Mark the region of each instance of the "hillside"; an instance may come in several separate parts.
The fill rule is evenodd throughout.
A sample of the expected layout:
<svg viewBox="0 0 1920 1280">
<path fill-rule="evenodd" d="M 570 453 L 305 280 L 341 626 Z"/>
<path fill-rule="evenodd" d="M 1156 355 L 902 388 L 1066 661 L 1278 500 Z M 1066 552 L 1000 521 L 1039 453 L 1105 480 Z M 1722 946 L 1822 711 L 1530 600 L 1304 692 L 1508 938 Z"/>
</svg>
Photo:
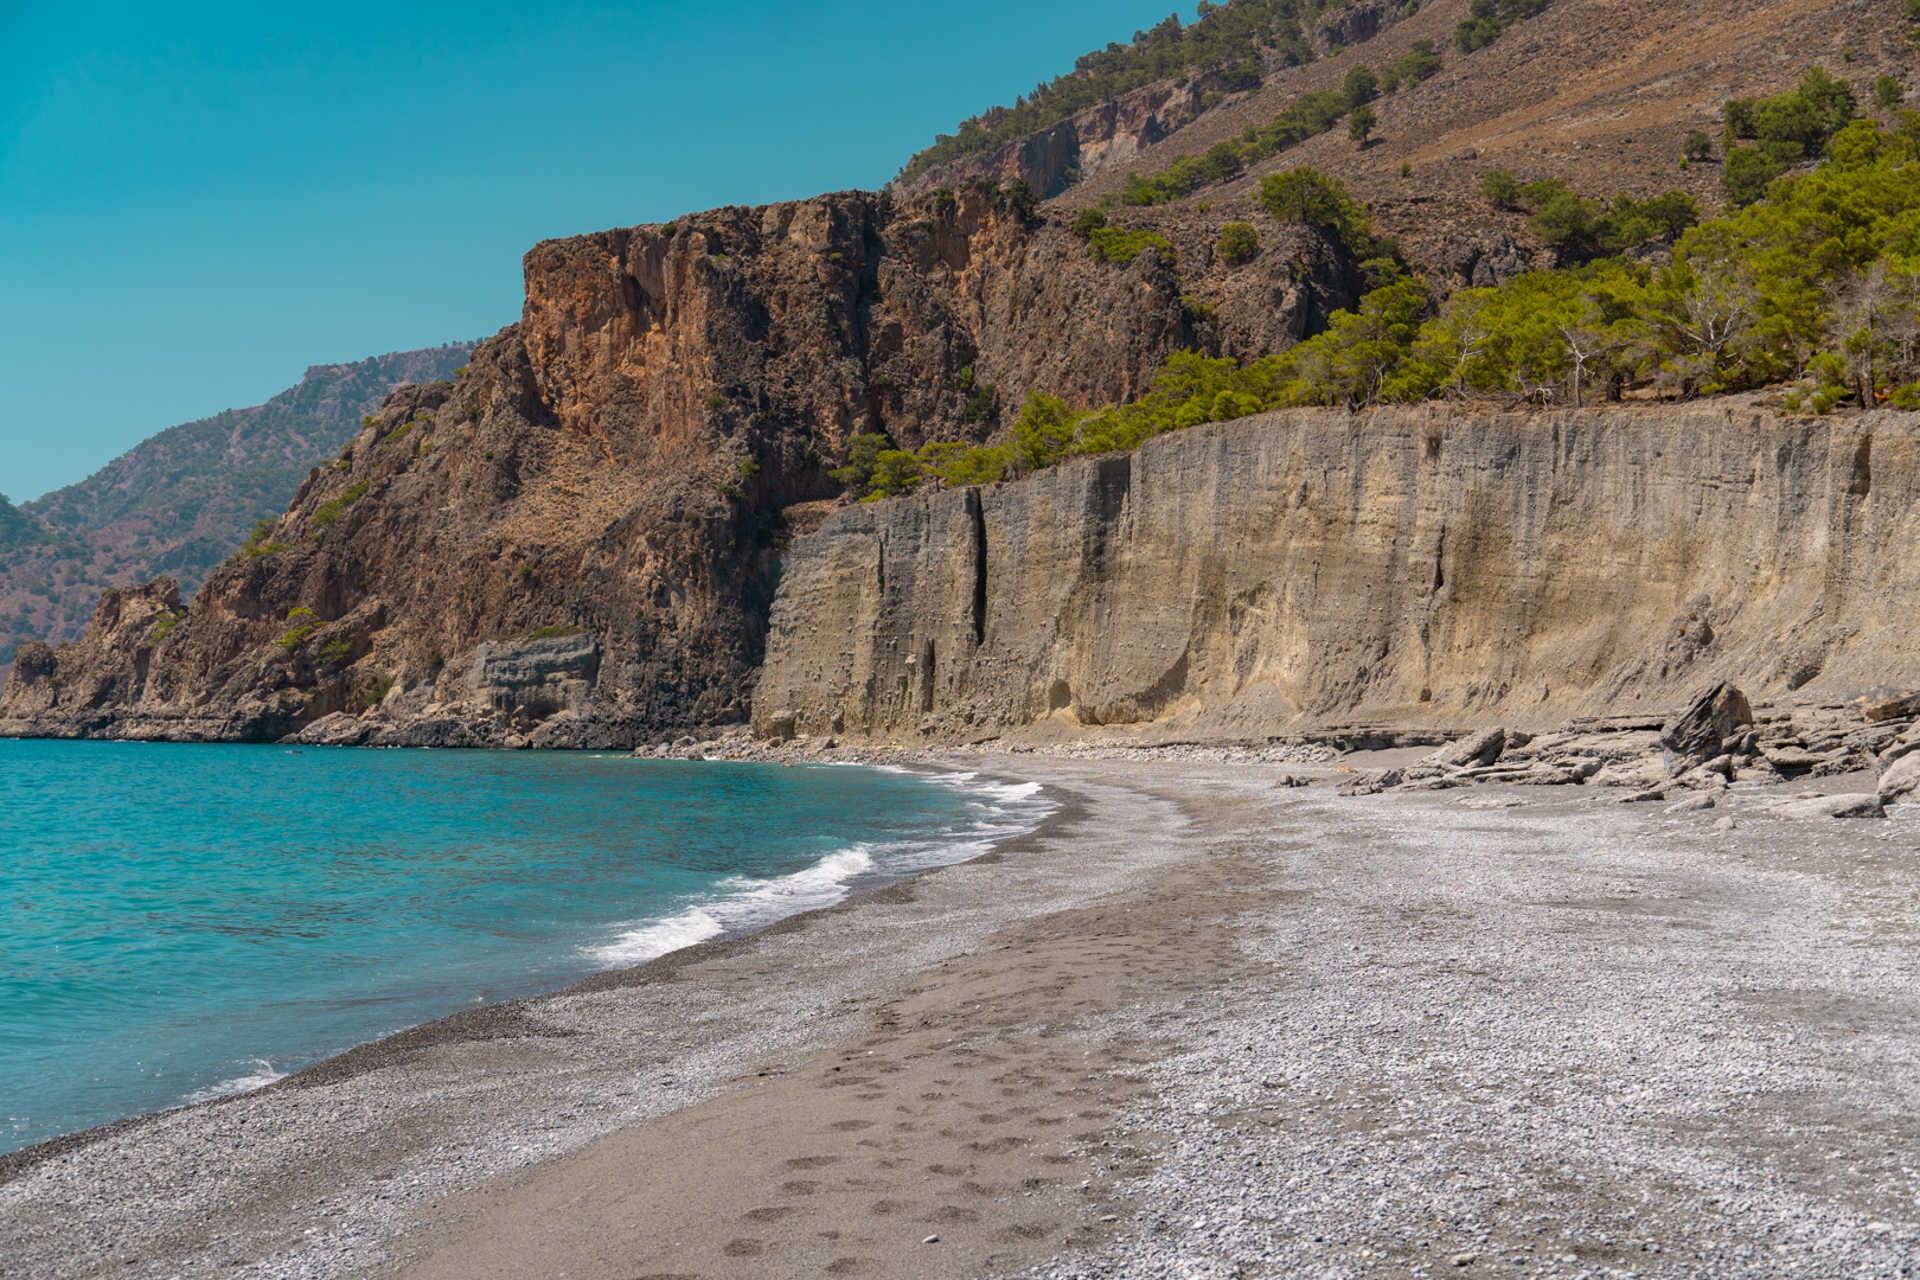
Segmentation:
<svg viewBox="0 0 1920 1280">
<path fill-rule="evenodd" d="M 1824 60 L 1863 80 L 1908 71 L 1904 1 L 1658 4 L 1637 0 L 1436 0 L 1415 9 L 1363 0 L 1298 22 L 1301 43 L 1258 37 L 1259 88 L 1201 89 L 1197 114 L 1159 108 L 1212 72 L 1191 67 L 1002 143 L 939 162 L 880 193 L 850 192 L 545 242 L 528 252 L 522 319 L 476 348 L 464 379 L 399 391 L 185 607 L 170 583 L 107 596 L 86 639 L 65 652 L 27 645 L 0 705 L 0 732 L 443 745 L 620 746 L 753 715 L 770 626 L 795 564 L 820 562 L 812 532 L 835 502 L 920 488 L 924 513 L 808 588 L 824 601 L 897 587 L 917 545 L 974 546 L 973 644 L 998 607 L 1123 538 L 1119 504 L 1157 490 L 1030 480 L 989 503 L 979 486 L 1193 426 L 1293 404 L 1335 406 L 1296 438 L 1334 453 L 1368 438 L 1341 409 L 1405 397 L 1442 422 L 1493 406 L 1643 399 L 1653 439 L 1699 442 L 1703 418 L 1657 400 L 1763 390 L 1776 410 L 1802 374 L 1820 409 L 1876 397 L 1885 368 L 1858 377 L 1830 344 L 1824 290 L 1860 265 L 1838 254 L 1808 270 L 1787 190 L 1701 237 L 1729 247 L 1711 271 L 1693 271 L 1685 224 L 1722 206 L 1717 163 L 1678 164 L 1685 134 L 1712 129 L 1731 99 L 1787 91 Z M 1180 570 L 1152 590 L 1284 635 L 1317 634 L 1306 595 L 1218 593 L 1237 547 L 1209 550 L 1203 525 L 1239 508 L 1229 467 L 1195 508 L 1193 542 L 1158 550 Z M 916 731 L 907 709 L 971 711 L 970 689 L 934 683 L 912 626 L 856 633 L 850 669 L 889 734 Z M 1817 182 L 1854 183 L 1896 206 L 1851 244 L 1868 264 L 1905 236 L 1916 157 L 1896 115 L 1854 95 L 1881 122 L 1846 135 L 1850 157 Z M 1686 216 L 1663 228 L 1644 218 L 1599 273 L 1523 273 L 1592 256 L 1620 230 L 1611 225 L 1583 250 L 1543 238 L 1539 209 L 1616 214 L 1575 194 L 1653 196 L 1679 187 Z M 1318 506 L 1328 548 L 1346 546 L 1374 488 L 1419 485 L 1419 449 L 1380 469 L 1310 455 L 1310 469 L 1354 476 L 1348 497 L 1305 484 L 1272 500 Z M 1870 480 L 1817 484 L 1823 425 L 1800 442 L 1792 509 L 1827 513 L 1851 548 Z M 1684 313 L 1745 272 L 1730 294 L 1743 340 L 1696 341 Z M 850 615 L 838 606 L 778 614 L 788 651 L 846 632 Z M 1528 188 L 1535 209 L 1497 208 L 1481 185 L 1494 167 L 1571 188 Z M 1366 682 L 1344 678 L 1294 704 L 1321 718 L 1366 705 Z M 1418 522 L 1370 552 L 1386 563 L 1436 563 Z M 1457 556 L 1485 513 L 1471 494 L 1448 492 L 1462 517 L 1437 534 Z M 1011 578 L 982 567 L 1051 540 L 1071 552 Z M 1389 636 L 1425 625 L 1401 592 L 1370 623 Z M 1809 150 L 1765 163 L 1810 174 L 1841 121 Z M 1463 688 L 1435 687 L 1431 703 L 1468 712 L 1488 705 Z M 1501 585 L 1442 565 L 1455 596 Z M 1663 636 L 1637 656 L 1603 646 L 1609 662 L 1662 662 Z M 1610 529 L 1592 521 L 1555 532 L 1577 547 Z M 1361 63 L 1375 71 L 1373 102 L 1349 91 Z M 1767 552 L 1796 575 L 1804 560 L 1783 544 Z M 1359 107 L 1373 111 L 1373 139 L 1353 137 Z M 1164 65 L 1120 56 L 1122 78 Z M 1077 667 L 1070 693 L 1100 676 Z"/>
<path fill-rule="evenodd" d="M 470 343 L 386 355 L 346 364 L 313 366 L 297 385 L 257 407 L 231 410 L 157 433 L 88 478 L 15 508 L 0 499 L 0 671 L 10 664 L 17 646 L 27 640 L 66 641 L 79 637 L 103 589 L 171 575 L 192 591 L 259 519 L 276 514 L 316 461 L 333 453 L 398 384 L 449 378 L 471 351 Z"/>
</svg>

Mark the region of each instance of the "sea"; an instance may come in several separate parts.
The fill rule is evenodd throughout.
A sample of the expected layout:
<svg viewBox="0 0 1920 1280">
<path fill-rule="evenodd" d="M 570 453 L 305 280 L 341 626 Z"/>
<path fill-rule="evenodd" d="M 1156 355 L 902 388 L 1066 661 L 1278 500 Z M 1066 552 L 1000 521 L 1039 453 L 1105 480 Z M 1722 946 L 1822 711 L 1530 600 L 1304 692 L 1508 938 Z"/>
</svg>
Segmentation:
<svg viewBox="0 0 1920 1280">
<path fill-rule="evenodd" d="M 356 1045 L 476 1004 L 554 990 L 594 971 L 633 965 L 705 940 L 752 931 L 789 915 L 833 904 L 862 887 L 975 856 L 1043 819 L 1049 803 L 1036 785 L 878 768 L 642 760 L 615 754 L 352 749 L 0 740 L 0 1152 L 132 1115 L 255 1088 Z"/>
</svg>

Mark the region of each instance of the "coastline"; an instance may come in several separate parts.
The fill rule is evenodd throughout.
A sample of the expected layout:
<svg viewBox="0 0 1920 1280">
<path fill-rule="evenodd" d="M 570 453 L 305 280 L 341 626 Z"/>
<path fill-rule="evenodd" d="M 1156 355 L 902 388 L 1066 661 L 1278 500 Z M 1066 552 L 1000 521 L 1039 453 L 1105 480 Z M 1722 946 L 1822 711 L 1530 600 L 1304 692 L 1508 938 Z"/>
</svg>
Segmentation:
<svg viewBox="0 0 1920 1280">
<path fill-rule="evenodd" d="M 1783 829 L 1730 800 L 1739 830 L 1583 795 L 1511 788 L 1335 799 L 1325 768 L 1310 788 L 1278 788 L 1271 764 L 935 754 L 926 761 L 1041 782 L 1074 803 L 1000 850 L 753 933 L 403 1034 L 269 1088 L 113 1131 L 0 1184 L 0 1246 L 21 1274 L 468 1275 L 545 1274 L 558 1248 L 570 1274 L 1224 1275 L 1232 1273 L 1657 1275 L 1870 1273 L 1920 1254 L 1916 1172 L 1886 1153 L 1920 1143 L 1920 983 L 1914 974 L 1916 817 Z"/>
<path fill-rule="evenodd" d="M 118 1118 L 0 1153 L 0 1187 L 42 1162 L 169 1116 L 283 1088 L 299 1088 L 341 1079 L 391 1063 L 397 1057 L 435 1045 L 511 1035 L 515 1026 L 525 1026 L 529 1008 L 549 1000 L 671 979 L 684 966 L 725 956 L 762 934 L 802 926 L 810 918 L 849 909 L 867 901 L 883 901 L 921 876 L 955 865 L 996 857 L 1000 847 L 1029 840 L 1071 806 L 1050 802 L 1033 828 L 997 836 L 986 830 L 964 834 L 963 844 L 988 843 L 986 852 L 902 870 L 872 868 L 854 873 L 846 882 L 848 892 L 841 899 L 691 942 L 647 959 L 596 969 L 558 987 L 461 1009 L 378 1036 L 249 1089 L 228 1093 L 213 1086 L 178 1104 Z M 914 773 L 966 789 L 983 780 L 988 785 L 1019 784 L 1015 778 L 986 776 L 952 762 L 871 763 L 852 758 L 836 760 L 798 760 L 786 762 L 817 767 L 831 764 L 881 768 Z"/>
</svg>

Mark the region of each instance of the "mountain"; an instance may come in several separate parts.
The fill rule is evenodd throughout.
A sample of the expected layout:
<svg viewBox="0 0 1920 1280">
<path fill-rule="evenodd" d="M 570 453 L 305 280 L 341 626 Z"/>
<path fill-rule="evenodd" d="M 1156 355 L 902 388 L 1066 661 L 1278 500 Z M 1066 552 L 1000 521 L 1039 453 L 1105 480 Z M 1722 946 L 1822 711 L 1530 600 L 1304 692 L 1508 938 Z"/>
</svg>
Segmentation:
<svg viewBox="0 0 1920 1280">
<path fill-rule="evenodd" d="M 310 367 L 298 385 L 253 408 L 231 410 L 160 432 L 82 481 L 15 508 L 0 497 L 0 669 L 9 664 L 18 645 L 28 640 L 65 641 L 79 637 L 103 589 L 170 574 L 191 590 L 226 556 L 257 520 L 277 514 L 317 459 L 333 454 L 398 384 L 450 378 L 469 355 L 471 344 L 449 344 L 439 348 L 385 355 L 351 363 Z"/>
<path fill-rule="evenodd" d="M 1453 0 L 1325 6 L 1239 0 L 1202 40 L 1162 27 L 1083 65 L 1094 105 L 1070 82 L 1027 135 L 977 138 L 912 162 L 895 185 L 544 242 L 526 254 L 522 319 L 476 347 L 464 378 L 399 390 L 185 606 L 172 583 L 108 593 L 87 636 L 65 651 L 25 645 L 0 706 L 0 733 L 438 744 L 624 745 L 751 716 L 776 612 L 785 692 L 801 689 L 820 643 L 840 637 L 862 717 L 890 734 L 962 723 L 987 689 L 1017 690 L 985 723 L 1014 725 L 1070 707 L 1132 636 L 1079 636 L 1061 708 L 1047 680 L 1011 679 L 987 641 L 1004 602 L 1082 582 L 1033 626 L 1088 629 L 1131 614 L 1100 606 L 1107 579 L 1060 577 L 1125 551 L 1154 477 L 1021 482 L 1024 498 L 988 501 L 975 486 L 1043 469 L 1067 453 L 1130 448 L 1145 436 L 1288 404 L 1328 403 L 1314 424 L 1213 463 L 1181 452 L 1191 543 L 1159 548 L 1157 645 L 1183 610 L 1220 612 L 1190 633 L 1221 652 L 1167 653 L 1161 676 L 1114 702 L 1150 719 L 1178 702 L 1180 671 L 1231 682 L 1235 656 L 1295 652 L 1313 594 L 1283 581 L 1225 590 L 1248 563 L 1289 564 L 1239 512 L 1310 511 L 1324 547 L 1364 546 L 1375 564 L 1421 566 L 1430 589 L 1381 595 L 1375 638 L 1430 632 L 1436 595 L 1503 590 L 1472 558 L 1492 517 L 1469 474 L 1445 492 L 1441 521 L 1367 522 L 1385 485 L 1417 488 L 1423 460 L 1453 459 L 1443 425 L 1471 397 L 1510 407 L 1633 393 L 1656 418 L 1675 399 L 1841 371 L 1777 328 L 1703 354 L 1647 327 L 1705 287 L 1656 274 L 1693 218 L 1755 198 L 1722 179 L 1739 166 L 1809 174 L 1847 115 L 1810 68 L 1825 60 L 1876 91 L 1911 61 L 1902 0 L 1826 5 L 1804 0 Z M 1817 485 L 1769 500 L 1844 525 L 1833 545 L 1882 563 L 1864 456 L 1834 454 L 1841 492 Z M 913 590 L 924 548 L 965 548 L 938 618 L 898 606 L 793 610 L 799 564 L 811 599 L 845 601 Z M 1593 278 L 1530 269 L 1579 265 L 1603 251 L 1619 256 L 1620 294 L 1568 318 L 1496 287 Z M 966 492 L 891 508 L 859 555 L 822 558 L 849 518 L 820 523 L 833 505 L 915 486 Z M 1345 411 L 1401 392 L 1384 375 L 1418 355 L 1445 376 L 1408 380 L 1426 406 L 1370 426 Z M 1328 717 L 1369 705 L 1365 670 L 1330 672 L 1294 713 Z M 1453 296 L 1504 305 L 1501 322 L 1538 327 L 1494 351 L 1449 305 Z M 1716 448 L 1698 413 L 1648 431 L 1649 447 Z M 1563 453 L 1528 445 L 1526 482 L 1496 501 L 1525 505 Z M 1578 329 L 1578 369 L 1516 368 L 1530 352 L 1566 349 Z M 1597 354 L 1586 347 L 1588 321 L 1646 330 Z M 1600 524 L 1554 531 L 1553 547 L 1588 547 L 1608 535 Z M 1795 438 L 1792 475 L 1814 477 L 1820 440 Z M 1486 697 L 1441 686 L 1422 705 L 1484 708 Z M 1846 134 L 1854 163 L 1870 164 L 1889 134 Z M 1541 415 L 1498 428 L 1518 441 L 1565 426 Z M 1637 660 L 1612 641 L 1579 650 L 1593 662 Z M 1596 451 L 1614 436 L 1610 418 L 1577 424 Z M 1804 561 L 1783 544 L 1761 559 L 1797 576 Z M 1301 478 L 1270 495 L 1250 464 Z M 1708 157 L 1681 164 L 1691 133 L 1711 131 Z M 1527 525 L 1498 545 L 1545 546 Z M 1792 102 L 1728 107 L 1801 87 Z M 948 637 L 923 651 L 919 617 Z M 1046 662 L 1037 640 L 1006 661 Z M 1657 636 L 1641 658 L 1671 665 Z M 1568 677 L 1604 686 L 1605 666 Z M 1471 679 L 1459 659 L 1434 678 Z"/>
</svg>

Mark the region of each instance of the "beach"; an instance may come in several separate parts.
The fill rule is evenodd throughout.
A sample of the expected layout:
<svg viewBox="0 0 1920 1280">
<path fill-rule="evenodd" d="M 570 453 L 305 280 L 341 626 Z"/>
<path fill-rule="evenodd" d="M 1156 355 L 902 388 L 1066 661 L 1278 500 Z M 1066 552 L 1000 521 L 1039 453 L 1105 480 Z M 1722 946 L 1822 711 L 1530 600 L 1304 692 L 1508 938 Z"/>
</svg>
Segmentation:
<svg viewBox="0 0 1920 1280">
<path fill-rule="evenodd" d="M 1920 1261 L 1920 813 L 1899 805 L 1888 820 L 1791 823 L 1760 814 L 1758 794 L 1737 793 L 1716 813 L 1669 814 L 1586 788 L 1485 787 L 1427 794 L 1337 796 L 1332 769 L 1240 762 L 1227 753 L 1176 751 L 1131 758 L 969 753 L 921 763 L 1044 784 L 1058 808 L 1042 828 L 977 858 L 741 938 L 706 944 L 545 997 L 483 1007 L 356 1050 L 255 1093 L 126 1123 L 0 1160 L 0 1270 L 10 1276 L 620 1276 L 1900 1275 Z"/>
</svg>

